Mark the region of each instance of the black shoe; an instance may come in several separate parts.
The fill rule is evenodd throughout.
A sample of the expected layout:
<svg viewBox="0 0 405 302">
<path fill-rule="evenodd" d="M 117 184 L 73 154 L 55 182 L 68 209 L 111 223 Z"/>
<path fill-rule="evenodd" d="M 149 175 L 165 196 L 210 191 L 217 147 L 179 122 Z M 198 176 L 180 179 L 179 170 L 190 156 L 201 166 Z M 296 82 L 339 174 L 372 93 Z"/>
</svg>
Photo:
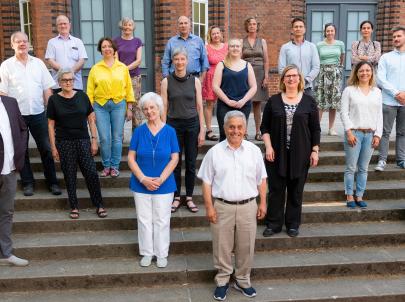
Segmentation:
<svg viewBox="0 0 405 302">
<path fill-rule="evenodd" d="M 60 187 L 56 184 L 52 184 L 49 189 L 50 192 L 54 195 L 61 195 L 62 192 L 61 191 Z"/>
<path fill-rule="evenodd" d="M 287 231 L 287 235 L 290 237 L 296 237 L 300 234 L 299 233 L 298 229 L 288 229 Z"/>
<path fill-rule="evenodd" d="M 275 234 L 280 232 L 281 231 L 277 231 L 269 227 L 266 227 L 264 231 L 263 232 L 263 236 L 265 237 L 269 237 Z"/>
<path fill-rule="evenodd" d="M 23 187 L 23 192 L 24 196 L 30 196 L 34 195 L 34 189 L 33 184 L 28 184 Z"/>
</svg>

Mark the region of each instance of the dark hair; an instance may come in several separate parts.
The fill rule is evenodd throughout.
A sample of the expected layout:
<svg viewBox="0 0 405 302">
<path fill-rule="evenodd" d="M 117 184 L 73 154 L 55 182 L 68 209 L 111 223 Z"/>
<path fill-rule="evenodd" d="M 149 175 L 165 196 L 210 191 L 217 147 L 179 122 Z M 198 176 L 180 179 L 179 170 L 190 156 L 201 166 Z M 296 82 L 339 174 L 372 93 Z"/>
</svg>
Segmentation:
<svg viewBox="0 0 405 302">
<path fill-rule="evenodd" d="M 337 30 L 337 29 L 335 25 L 336 24 L 330 23 L 326 23 L 324 26 L 324 37 L 326 37 L 326 29 L 330 26 L 332 26 L 335 30 L 335 35 Z"/>
<path fill-rule="evenodd" d="M 259 32 L 261 25 L 260 21 L 259 23 L 256 17 L 251 16 L 247 18 L 246 18 L 244 22 L 244 28 L 247 33 L 248 31 L 248 27 L 251 20 L 255 20 L 257 24 L 257 28 L 256 32 Z"/>
<path fill-rule="evenodd" d="M 97 47 L 97 52 L 98 50 L 101 54 L 101 47 L 103 42 L 106 41 L 110 42 L 111 45 L 114 51 L 114 54 L 117 50 L 117 47 L 114 41 L 109 37 L 102 37 L 99 41 Z"/>
<path fill-rule="evenodd" d="M 374 29 L 374 27 L 373 23 L 369 20 L 364 20 L 366 21 L 361 22 L 360 27 L 360 31 L 362 29 L 363 25 L 368 23 L 369 25 L 370 23 L 371 28 Z"/>
<path fill-rule="evenodd" d="M 391 30 L 393 34 L 394 33 L 398 31 L 403 31 L 405 34 L 405 26 L 396 26 Z"/>
<path fill-rule="evenodd" d="M 303 18 L 298 17 L 294 17 L 296 18 L 293 18 L 291 22 L 291 26 L 293 27 L 296 22 L 300 22 L 304 23 L 305 26 L 306 24 Z"/>
<path fill-rule="evenodd" d="M 351 72 L 351 74 L 348 80 L 348 85 L 351 86 L 358 86 L 359 84 L 359 79 L 357 74 L 359 70 L 363 65 L 367 65 L 371 68 L 372 74 L 369 83 L 370 86 L 375 86 L 375 71 L 373 66 L 370 62 L 366 61 L 360 61 L 359 63 L 355 65 Z"/>
</svg>

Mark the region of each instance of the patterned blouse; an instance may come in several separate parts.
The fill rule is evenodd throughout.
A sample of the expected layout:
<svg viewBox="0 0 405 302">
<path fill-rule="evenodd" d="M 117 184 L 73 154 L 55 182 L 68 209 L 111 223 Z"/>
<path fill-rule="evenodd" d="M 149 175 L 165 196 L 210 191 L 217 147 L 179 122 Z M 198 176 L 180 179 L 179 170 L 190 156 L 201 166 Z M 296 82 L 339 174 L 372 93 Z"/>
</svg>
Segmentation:
<svg viewBox="0 0 405 302">
<path fill-rule="evenodd" d="M 290 146 L 291 136 L 291 131 L 293 123 L 293 118 L 297 108 L 299 104 L 299 102 L 296 104 L 289 104 L 285 102 L 286 97 L 284 93 L 282 93 L 282 97 L 286 116 L 286 126 L 287 131 L 286 140 L 286 146 L 288 150 Z M 302 96 L 302 92 L 298 94 L 298 99 L 301 100 Z"/>
<path fill-rule="evenodd" d="M 381 46 L 380 42 L 376 41 L 370 41 L 367 43 L 362 42 L 364 41 L 354 41 L 351 48 L 352 54 L 352 65 L 355 65 L 360 62 L 359 56 L 368 56 L 369 60 L 368 60 L 373 66 L 377 66 L 381 55 Z"/>
</svg>

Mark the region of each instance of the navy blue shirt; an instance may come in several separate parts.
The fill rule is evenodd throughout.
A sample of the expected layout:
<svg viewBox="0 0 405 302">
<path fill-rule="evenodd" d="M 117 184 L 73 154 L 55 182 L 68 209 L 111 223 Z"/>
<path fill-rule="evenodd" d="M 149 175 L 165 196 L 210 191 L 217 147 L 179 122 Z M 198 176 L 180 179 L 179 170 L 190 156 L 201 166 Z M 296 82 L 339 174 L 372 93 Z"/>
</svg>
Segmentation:
<svg viewBox="0 0 405 302">
<path fill-rule="evenodd" d="M 164 125 L 156 135 L 153 135 L 145 122 L 144 124 L 136 128 L 132 137 L 129 149 L 136 152 L 136 161 L 143 174 L 148 177 L 159 177 L 171 159 L 171 154 L 180 152 L 175 130 L 169 125 Z M 176 191 L 176 185 L 173 172 L 160 187 L 158 190 L 150 191 L 142 184 L 139 181 L 134 174 L 131 175 L 130 184 L 130 188 L 133 192 L 148 194 L 166 194 Z M 154 157 L 153 154 L 153 149 L 155 149 Z"/>
</svg>

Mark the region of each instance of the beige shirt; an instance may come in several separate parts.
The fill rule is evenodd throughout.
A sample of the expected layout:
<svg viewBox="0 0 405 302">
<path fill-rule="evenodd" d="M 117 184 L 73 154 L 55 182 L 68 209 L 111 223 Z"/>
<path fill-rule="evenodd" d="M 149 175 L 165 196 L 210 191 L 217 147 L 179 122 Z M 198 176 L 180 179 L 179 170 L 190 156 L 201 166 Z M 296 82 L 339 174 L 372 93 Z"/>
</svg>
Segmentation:
<svg viewBox="0 0 405 302">
<path fill-rule="evenodd" d="M 0 97 L 0 133 L 3 141 L 4 149 L 4 160 L 3 167 L 1 173 L 2 175 L 6 175 L 11 173 L 11 171 L 15 170 L 14 159 L 14 147 L 13 143 L 10 123 L 8 115 L 4 105 Z"/>
<path fill-rule="evenodd" d="M 244 140 L 239 148 L 234 149 L 229 145 L 226 139 L 213 147 L 209 150 L 204 158 L 198 173 L 198 177 L 204 182 L 212 186 L 212 196 L 215 198 L 220 198 L 231 201 L 237 201 L 259 196 L 258 187 L 267 176 L 262 154 L 260 149 L 252 143 Z"/>
</svg>

